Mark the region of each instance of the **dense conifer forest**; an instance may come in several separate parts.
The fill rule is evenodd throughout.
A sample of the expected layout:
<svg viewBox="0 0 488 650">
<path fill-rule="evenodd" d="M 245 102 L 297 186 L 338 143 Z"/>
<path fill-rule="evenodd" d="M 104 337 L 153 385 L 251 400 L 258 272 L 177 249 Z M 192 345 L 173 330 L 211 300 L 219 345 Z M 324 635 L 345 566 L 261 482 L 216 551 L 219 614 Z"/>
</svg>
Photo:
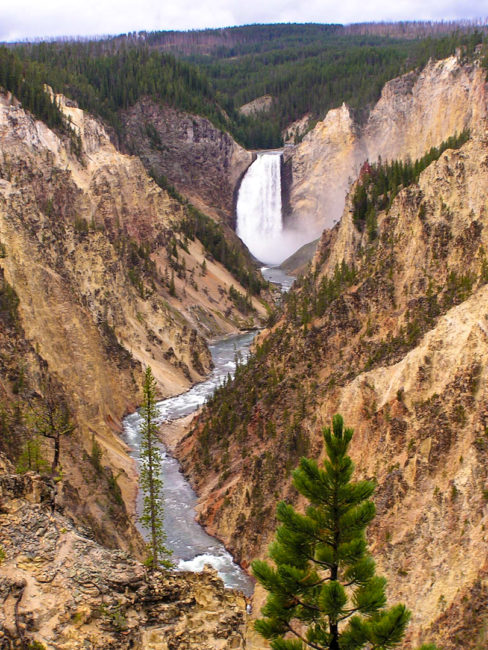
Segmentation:
<svg viewBox="0 0 488 650">
<path fill-rule="evenodd" d="M 267 47 L 262 43 L 246 44 L 225 48 L 221 47 L 212 55 L 192 55 L 188 59 L 203 68 L 213 83 L 220 102 L 228 112 L 258 97 L 268 94 L 275 98 L 271 109 L 264 114 L 246 118 L 238 116 L 234 131 L 237 137 L 249 146 L 272 147 L 281 145 L 281 131 L 294 121 L 309 113 L 311 117 L 311 124 L 324 117 L 328 110 L 346 102 L 355 112 L 359 120 L 366 119 L 369 110 L 378 99 L 382 88 L 387 81 L 407 71 L 423 67 L 430 58 L 439 59 L 449 56 L 461 47 L 468 57 L 483 40 L 483 33 L 476 31 L 469 33 L 458 31 L 447 34 L 422 38 L 394 38 L 369 34 L 350 34 L 329 26 L 311 26 L 309 32 L 302 26 L 295 26 L 299 32 L 294 38 L 290 35 L 268 36 Z M 328 31 L 316 31 L 317 27 L 330 27 Z M 266 26 L 270 33 L 274 26 Z"/>
<path fill-rule="evenodd" d="M 26 66 L 14 52 L 3 46 L 0 50 L 0 86 L 14 95 L 23 103 L 26 108 L 39 117 L 50 127 L 57 128 L 62 127 L 63 123 L 62 115 L 59 109 L 50 99 L 43 87 L 43 77 L 42 70 L 32 64 Z"/>
<path fill-rule="evenodd" d="M 207 118 L 216 126 L 228 131 L 247 148 L 270 148 L 282 145 L 282 130 L 292 122 L 309 113 L 311 126 L 330 109 L 346 101 L 356 112 L 358 119 L 364 119 L 378 98 L 385 82 L 406 71 L 420 68 L 431 58 L 444 58 L 460 48 L 468 58 L 485 39 L 486 30 L 475 25 L 444 25 L 442 29 L 420 23 L 407 29 L 392 31 L 381 25 L 374 29 L 353 30 L 339 25 L 255 25 L 219 30 L 206 30 L 199 32 L 160 32 L 132 34 L 100 40 L 80 40 L 22 44 L 12 49 L 3 48 L 0 55 L 1 85 L 14 92 L 28 108 L 52 125 L 61 119 L 56 107 L 50 107 L 42 90 L 43 82 L 77 101 L 81 107 L 101 116 L 121 135 L 120 111 L 134 104 L 143 96 L 150 96 L 158 101 Z M 237 111 L 241 105 L 265 94 L 273 96 L 271 108 L 264 114 L 245 116 Z"/>
</svg>

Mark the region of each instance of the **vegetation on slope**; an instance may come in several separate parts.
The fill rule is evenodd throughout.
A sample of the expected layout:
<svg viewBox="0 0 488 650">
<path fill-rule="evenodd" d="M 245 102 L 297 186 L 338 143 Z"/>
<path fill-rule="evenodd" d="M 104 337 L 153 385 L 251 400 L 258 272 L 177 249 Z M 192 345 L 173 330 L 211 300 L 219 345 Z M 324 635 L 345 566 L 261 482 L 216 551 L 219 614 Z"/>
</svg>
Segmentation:
<svg viewBox="0 0 488 650">
<path fill-rule="evenodd" d="M 312 25 L 256 25 L 225 30 L 226 38 L 221 38 L 222 30 L 204 30 L 203 42 L 215 43 L 214 47 L 192 49 L 188 44 L 193 38 L 198 40 L 200 32 L 175 36 L 175 32 L 157 32 L 100 41 L 45 43 L 18 46 L 15 53 L 56 90 L 78 101 L 81 107 L 100 115 L 121 134 L 119 111 L 132 105 L 145 96 L 186 111 L 207 117 L 219 128 L 227 130 L 239 141 L 249 148 L 268 148 L 282 145 L 282 128 L 308 113 L 312 123 L 345 101 L 363 118 L 378 98 L 385 82 L 408 70 L 424 65 L 430 57 L 443 58 L 462 48 L 469 56 L 485 38 L 483 33 L 473 29 L 458 29 L 448 34 L 424 31 L 421 38 L 383 36 L 369 33 L 356 34 L 339 25 Z M 275 100 L 270 110 L 257 116 L 243 116 L 238 111 L 239 106 L 264 94 L 271 94 Z M 170 50 L 188 55 L 186 61 L 177 59 L 173 54 L 160 50 Z"/>
<path fill-rule="evenodd" d="M 196 479 L 217 475 L 222 494 L 232 493 L 234 488 L 226 479 L 239 473 L 249 492 L 246 532 L 273 528 L 273 506 L 268 497 L 286 489 L 289 471 L 314 443 L 309 433 L 315 426 L 319 404 L 338 387 L 347 384 L 364 371 L 398 362 L 413 348 L 447 310 L 467 299 L 475 290 L 488 282 L 488 263 L 478 235 L 482 230 L 474 216 L 462 236 L 456 236 L 456 248 L 448 231 L 454 218 L 442 201 L 427 202 L 416 184 L 404 188 L 403 203 L 412 207 L 405 219 L 413 219 L 422 233 L 419 248 L 425 251 L 425 260 L 415 280 L 409 279 L 404 286 L 397 276 L 406 274 L 398 239 L 405 236 L 397 217 L 398 202 L 394 202 L 395 214 L 383 214 L 380 234 L 372 242 L 364 236 L 353 266 L 344 262 L 325 274 L 327 248 L 323 250 L 323 258 L 316 261 L 316 268 L 297 281 L 291 291 L 283 297 L 282 311 L 273 317 L 274 324 L 260 339 L 246 366 L 239 366 L 234 380 L 226 382 L 214 395 L 193 426 L 194 450 L 192 454 Z M 247 558 L 259 548 L 259 539 L 251 537 L 241 540 L 238 520 L 232 544 L 237 553 Z M 453 269 L 449 258 L 459 254 L 470 263 Z M 372 417 L 375 406 L 364 402 L 365 417 Z M 231 511 L 224 511 L 220 518 L 232 517 Z M 229 496 L 229 505 L 239 502 Z"/>
<path fill-rule="evenodd" d="M 421 172 L 429 166 L 433 161 L 438 160 L 442 153 L 448 149 L 459 149 L 470 137 L 469 130 L 464 130 L 461 134 L 452 136 L 443 142 L 437 147 L 433 147 L 421 158 L 413 162 L 408 160 L 404 161 L 380 162 L 371 164 L 365 163 L 363 167 L 352 197 L 353 207 L 353 218 L 355 226 L 361 231 L 366 227 L 370 240 L 376 238 L 376 212 L 389 208 L 400 189 L 417 182 Z"/>
<path fill-rule="evenodd" d="M 46 75 L 43 67 L 38 65 L 34 62 L 22 60 L 17 53 L 4 47 L 0 47 L 0 88 L 11 93 L 22 102 L 23 106 L 38 118 L 44 122 L 51 128 L 69 137 L 71 142 L 71 150 L 78 156 L 81 152 L 81 143 L 79 137 L 74 131 L 64 117 L 60 109 L 45 89 Z"/>
<path fill-rule="evenodd" d="M 42 72 L 46 82 L 56 90 L 77 101 L 81 107 L 94 114 L 100 116 L 119 132 L 121 128 L 118 112 L 136 103 L 141 97 L 150 96 L 166 104 L 207 117 L 220 128 L 225 128 L 226 121 L 215 100 L 214 94 L 205 76 L 197 67 L 178 60 L 172 55 L 149 50 L 146 46 L 119 47 L 116 41 L 99 41 L 56 43 L 42 43 L 19 47 L 16 51 L 23 60 L 34 61 Z"/>
<path fill-rule="evenodd" d="M 58 106 L 51 99 L 44 89 L 45 79 L 42 68 L 33 64 L 26 65 L 15 52 L 4 47 L 0 47 L 0 87 L 10 92 L 22 102 L 25 108 L 42 120 L 51 128 L 62 128 L 64 124 L 63 116 Z"/>
<path fill-rule="evenodd" d="M 185 211 L 185 217 L 179 222 L 179 232 L 192 241 L 197 238 L 211 257 L 222 264 L 251 295 L 259 295 L 263 289 L 269 286 L 250 260 L 239 241 L 230 241 L 225 232 L 223 226 L 212 219 L 199 210 L 183 197 L 169 182 L 165 176 L 158 176 L 152 172 L 153 179 L 174 198 L 181 203 Z M 176 271 L 185 271 L 176 264 L 173 268 Z M 171 256 L 171 248 L 169 252 Z"/>
</svg>

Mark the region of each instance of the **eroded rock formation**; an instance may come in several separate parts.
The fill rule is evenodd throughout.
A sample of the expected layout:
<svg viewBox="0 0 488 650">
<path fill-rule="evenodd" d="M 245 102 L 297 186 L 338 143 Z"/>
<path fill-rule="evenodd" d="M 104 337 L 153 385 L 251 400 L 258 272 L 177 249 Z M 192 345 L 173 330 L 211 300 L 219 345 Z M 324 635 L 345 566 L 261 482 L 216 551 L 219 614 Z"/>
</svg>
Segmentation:
<svg viewBox="0 0 488 650">
<path fill-rule="evenodd" d="M 467 128 L 476 131 L 480 122 L 486 115 L 485 71 L 476 64 L 466 65 L 454 57 L 442 61 L 430 62 L 420 73 L 412 72 L 386 83 L 380 99 L 371 112 L 365 125 L 356 124 L 350 109 L 346 105 L 328 112 L 324 120 L 319 122 L 297 147 L 285 149 L 290 198 L 291 219 L 310 227 L 317 237 L 325 227 L 331 227 L 341 216 L 347 189 L 356 177 L 362 163 L 368 159 L 374 163 L 380 156 L 384 160 L 409 159 L 414 160 L 449 137 Z"/>
<path fill-rule="evenodd" d="M 253 159 L 253 155 L 237 144 L 230 135 L 217 129 L 209 120 L 200 116 L 191 115 L 167 106 L 161 106 L 147 98 L 138 102 L 124 113 L 123 118 L 126 133 L 125 141 L 129 149 L 140 157 L 147 169 L 152 171 L 159 176 L 164 175 L 172 185 L 195 205 L 208 214 L 221 219 L 224 223 L 231 224 L 234 206 L 234 196 L 238 183 Z"/>
<path fill-rule="evenodd" d="M 488 619 L 481 604 L 488 588 L 486 569 L 488 554 L 486 490 L 488 485 L 487 454 L 488 265 L 486 254 L 488 243 L 488 141 L 486 125 L 480 122 L 472 139 L 459 150 L 448 150 L 421 174 L 419 182 L 401 190 L 388 210 L 378 213 L 378 237 L 372 240 L 354 224 L 352 202 L 348 199 L 340 224 L 322 236 L 314 261 L 314 269 L 289 296 L 283 316 L 276 326 L 262 335 L 256 355 L 234 385 L 227 388 L 193 426 L 193 433 L 182 440 L 177 451 L 202 496 L 201 518 L 213 533 L 218 534 L 244 563 L 265 552 L 274 532 L 274 506 L 280 498 L 297 499 L 290 485 L 289 474 L 302 454 L 318 457 L 323 453 L 320 430 L 337 411 L 356 430 L 351 449 L 358 476 L 373 477 L 379 482 L 375 497 L 378 514 L 368 536 L 381 572 L 387 576 L 390 602 L 404 601 L 414 614 L 404 647 L 415 647 L 422 642 L 436 642 L 447 650 L 483 647 Z M 234 435 L 222 437 L 220 428 L 222 412 L 235 413 Z M 225 451 L 225 463 L 212 461 Z"/>
<path fill-rule="evenodd" d="M 0 644 L 2 648 L 27 647 L 34 641 L 46 648 L 80 649 L 91 648 L 168 650 L 172 649 L 217 650 L 244 648 L 245 600 L 241 594 L 225 589 L 214 571 L 208 568 L 202 573 L 150 573 L 125 552 L 106 549 L 95 542 L 87 531 L 77 529 L 70 520 L 52 508 L 54 484 L 48 479 L 29 473 L 24 475 L 0 474 L 0 547 L 3 553 L 0 568 Z"/>
</svg>

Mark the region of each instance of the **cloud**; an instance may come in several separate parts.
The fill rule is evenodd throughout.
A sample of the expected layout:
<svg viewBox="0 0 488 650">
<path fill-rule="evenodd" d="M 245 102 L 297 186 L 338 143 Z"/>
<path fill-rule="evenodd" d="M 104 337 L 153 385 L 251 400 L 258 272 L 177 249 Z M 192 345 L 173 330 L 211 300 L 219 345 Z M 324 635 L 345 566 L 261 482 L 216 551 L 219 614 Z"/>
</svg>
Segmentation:
<svg viewBox="0 0 488 650">
<path fill-rule="evenodd" d="M 483 17 L 478 0 L 431 0 L 427 2 L 423 0 L 371 0 L 367 3 L 362 0 L 343 0 L 339 3 L 335 0 L 266 0 L 248 0 L 244 2 L 240 0 L 175 0 L 164 2 L 157 0 L 88 0 L 76 3 L 63 0 L 17 0 L 0 7 L 0 39 L 9 41 L 29 38 L 68 35 L 118 34 L 136 30 L 198 29 L 208 27 L 218 27 L 261 22 L 333 22 L 344 23 L 387 20 L 453 19 Z"/>
</svg>

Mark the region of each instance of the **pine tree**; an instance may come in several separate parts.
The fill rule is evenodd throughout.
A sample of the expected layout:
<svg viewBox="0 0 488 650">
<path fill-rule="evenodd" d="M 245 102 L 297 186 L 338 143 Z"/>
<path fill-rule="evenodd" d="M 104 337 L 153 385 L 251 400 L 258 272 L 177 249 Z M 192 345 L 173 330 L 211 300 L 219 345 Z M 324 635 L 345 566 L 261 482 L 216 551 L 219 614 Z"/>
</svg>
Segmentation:
<svg viewBox="0 0 488 650">
<path fill-rule="evenodd" d="M 346 453 L 354 431 L 345 427 L 340 414 L 333 417 L 332 427 L 323 431 L 327 455 L 322 470 L 314 460 L 302 458 L 299 466 L 293 473 L 294 487 L 311 502 L 304 515 L 296 512 L 292 506 L 282 502 L 277 507 L 277 517 L 281 524 L 269 552 L 276 568 L 263 561 L 255 561 L 252 566 L 255 577 L 270 592 L 262 612 L 265 617 L 255 622 L 256 630 L 271 642 L 272 650 L 303 650 L 307 648 L 341 650 L 352 650 L 367 647 L 371 650 L 383 650 L 393 647 L 401 641 L 411 614 L 402 604 L 386 609 L 385 579 L 375 575 L 375 564 L 367 549 L 365 530 L 375 515 L 375 506 L 369 499 L 375 489 L 371 481 L 351 482 L 354 465 Z"/>
<path fill-rule="evenodd" d="M 17 472 L 22 473 L 29 471 L 33 471 L 41 474 L 48 473 L 50 468 L 49 463 L 44 458 L 42 452 L 42 448 L 40 440 L 38 436 L 34 436 L 26 441 L 23 446 L 22 451 L 18 459 L 16 468 Z"/>
<path fill-rule="evenodd" d="M 172 564 L 169 558 L 171 552 L 165 547 L 166 537 L 163 524 L 164 516 L 163 495 L 162 497 L 163 484 L 161 472 L 162 457 L 158 442 L 157 412 L 155 395 L 156 391 L 155 381 L 149 366 L 145 373 L 143 388 L 143 402 L 140 412 L 142 420 L 140 431 L 141 439 L 141 458 L 140 487 L 144 494 L 143 505 L 143 511 L 140 519 L 145 528 L 149 530 L 150 540 L 148 545 L 149 553 L 147 561 L 148 566 L 154 570 L 160 567 L 170 568 Z"/>
<path fill-rule="evenodd" d="M 74 431 L 76 427 L 72 421 L 69 409 L 66 403 L 60 395 L 54 382 L 47 377 L 43 375 L 41 385 L 42 383 L 43 398 L 36 404 L 31 406 L 31 410 L 28 418 L 35 431 L 40 435 L 53 441 L 54 450 L 51 468 L 52 475 L 60 468 L 61 440 L 65 437 L 71 435 Z"/>
<path fill-rule="evenodd" d="M 170 279 L 169 289 L 169 293 L 172 297 L 176 297 L 176 290 L 174 276 L 174 271 L 172 271 L 171 280 Z"/>
</svg>

